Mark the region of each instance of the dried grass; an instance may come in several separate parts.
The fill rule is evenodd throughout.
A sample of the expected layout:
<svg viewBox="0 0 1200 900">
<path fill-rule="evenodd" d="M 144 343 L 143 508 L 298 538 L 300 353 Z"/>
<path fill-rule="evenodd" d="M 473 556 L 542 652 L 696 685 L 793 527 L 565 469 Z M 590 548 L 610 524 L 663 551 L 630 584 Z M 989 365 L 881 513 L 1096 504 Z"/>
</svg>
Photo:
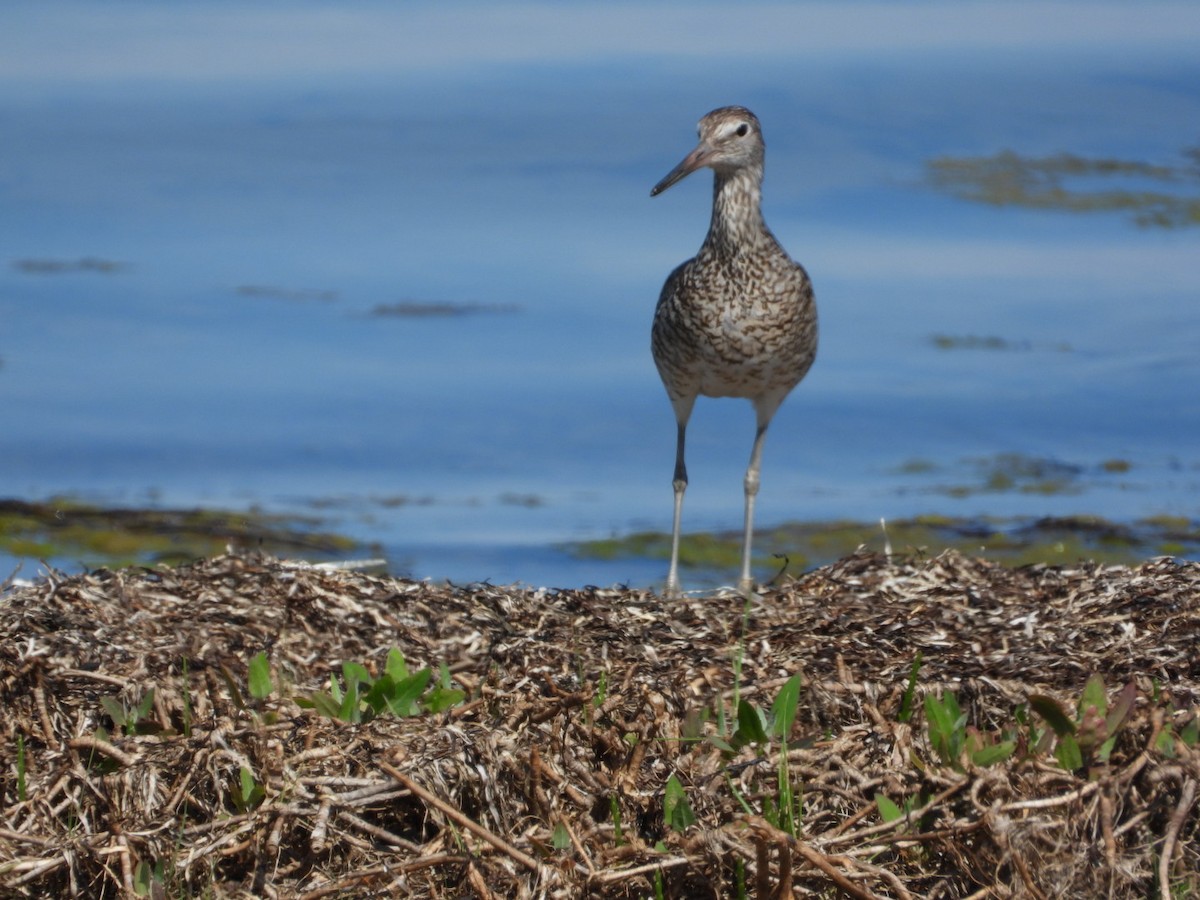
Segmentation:
<svg viewBox="0 0 1200 900">
<path fill-rule="evenodd" d="M 764 595 L 744 620 L 741 600 L 721 595 L 667 603 L 649 591 L 447 587 L 229 555 L 179 568 L 51 576 L 0 596 L 0 892 L 7 896 L 134 896 L 139 862 L 163 866 L 155 896 L 647 897 L 734 897 L 741 878 L 750 897 L 1148 897 L 1200 889 L 1200 826 L 1195 801 L 1200 753 L 1177 740 L 1168 754 L 1161 735 L 1181 727 L 1200 702 L 1200 565 L 1158 560 L 1136 567 L 1008 568 L 948 553 L 933 560 L 898 563 L 860 553 Z M 937 761 L 920 720 L 897 720 L 910 665 L 918 649 L 925 655 L 916 693 L 954 689 L 972 724 L 984 731 L 1012 725 L 1014 708 L 1035 691 L 1075 702 L 1089 673 L 1100 672 L 1111 690 L 1134 679 L 1140 698 L 1107 764 L 1079 774 L 1063 771 L 1049 754 L 1020 752 L 1004 763 L 960 772 Z M 344 659 L 378 666 L 393 645 L 413 664 L 447 664 L 469 699 L 447 713 L 347 724 L 299 708 L 289 697 L 320 689 Z M 743 648 L 740 694 L 765 709 L 790 675 L 802 672 L 805 684 L 787 761 L 804 803 L 799 837 L 783 834 L 760 814 L 777 789 L 778 743 L 760 757 L 747 747 L 730 759 L 709 741 L 682 741 L 690 713 L 732 696 L 737 648 Z M 154 734 L 97 739 L 97 726 L 112 727 L 100 698 L 118 693 L 131 704 L 152 688 Z M 282 689 L 256 706 L 231 691 L 222 667 L 244 686 L 248 660 L 266 650 Z M 663 825 L 664 784 L 676 775 L 698 820 L 682 832 Z M 875 795 L 927 800 L 906 819 L 881 822 Z M 265 787 L 256 808 L 239 810 L 236 785 L 243 766 Z M 24 746 L 25 797 L 18 783 L 18 734 Z"/>
</svg>

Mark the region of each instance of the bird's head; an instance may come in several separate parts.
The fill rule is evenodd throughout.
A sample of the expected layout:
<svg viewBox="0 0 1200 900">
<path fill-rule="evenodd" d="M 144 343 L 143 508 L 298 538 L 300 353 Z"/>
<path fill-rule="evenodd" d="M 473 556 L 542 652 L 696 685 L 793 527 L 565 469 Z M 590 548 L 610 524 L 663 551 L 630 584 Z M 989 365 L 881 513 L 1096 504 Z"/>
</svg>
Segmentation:
<svg viewBox="0 0 1200 900">
<path fill-rule="evenodd" d="M 656 196 L 699 168 L 708 167 L 720 174 L 731 174 L 738 170 L 753 167 L 761 168 L 764 155 L 764 145 L 760 124 L 756 116 L 748 109 L 738 106 L 729 106 L 714 110 L 703 117 L 698 124 L 699 142 L 695 149 L 690 153 L 652 189 L 651 196 Z"/>
</svg>

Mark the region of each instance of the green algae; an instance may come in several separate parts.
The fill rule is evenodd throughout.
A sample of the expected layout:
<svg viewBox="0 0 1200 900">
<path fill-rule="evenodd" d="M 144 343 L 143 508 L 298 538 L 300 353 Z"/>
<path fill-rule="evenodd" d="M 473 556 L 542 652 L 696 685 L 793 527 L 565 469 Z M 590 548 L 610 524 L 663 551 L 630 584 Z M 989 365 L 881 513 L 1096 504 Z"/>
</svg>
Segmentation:
<svg viewBox="0 0 1200 900">
<path fill-rule="evenodd" d="M 880 522 L 841 521 L 788 523 L 756 534 L 755 566 L 761 572 L 784 568 L 793 575 L 817 565 L 830 563 L 862 548 L 905 556 L 932 556 L 949 549 L 1015 566 L 1035 564 L 1070 565 L 1085 559 L 1104 564 L 1131 564 L 1159 555 L 1200 557 L 1200 523 L 1165 516 L 1126 524 L 1090 516 L 1027 518 L 965 518 L 933 515 Z M 717 579 L 735 569 L 740 559 L 740 532 L 685 534 L 681 539 L 680 563 L 704 579 L 706 573 Z M 569 548 L 580 557 L 606 559 L 637 557 L 666 560 L 669 556 L 670 534 L 643 531 L 620 538 L 575 543 Z"/>
<path fill-rule="evenodd" d="M 176 564 L 221 553 L 229 546 L 281 555 L 302 553 L 309 558 L 340 557 L 359 548 L 358 542 L 344 536 L 319 530 L 320 520 L 308 517 L 271 515 L 256 511 L 234 511 L 207 509 L 139 509 L 95 506 L 69 497 L 56 497 L 40 502 L 0 499 L 0 551 L 19 559 L 66 560 L 89 567 L 167 564 Z"/>
<path fill-rule="evenodd" d="M 976 495 L 1011 492 L 1044 496 L 1077 495 L 1085 490 L 1084 477 L 1087 473 L 1085 467 L 1052 459 L 1013 453 L 1001 453 L 990 457 L 969 459 L 964 462 L 976 473 L 971 483 L 946 484 L 932 487 L 933 492 L 956 498 L 962 498 Z M 1103 468 L 1103 472 L 1111 474 L 1117 470 Z"/>
<path fill-rule="evenodd" d="M 1112 213 L 1127 215 L 1135 225 L 1145 228 L 1180 228 L 1200 225 L 1200 195 L 1196 192 L 1200 178 L 1200 147 L 1183 150 L 1184 163 L 1161 165 L 1135 160 L 1082 157 L 1068 152 L 1036 158 L 1008 150 L 982 157 L 939 157 L 928 161 L 926 175 L 929 185 L 965 200 L 1001 207 L 1010 206 L 1083 214 Z"/>
</svg>

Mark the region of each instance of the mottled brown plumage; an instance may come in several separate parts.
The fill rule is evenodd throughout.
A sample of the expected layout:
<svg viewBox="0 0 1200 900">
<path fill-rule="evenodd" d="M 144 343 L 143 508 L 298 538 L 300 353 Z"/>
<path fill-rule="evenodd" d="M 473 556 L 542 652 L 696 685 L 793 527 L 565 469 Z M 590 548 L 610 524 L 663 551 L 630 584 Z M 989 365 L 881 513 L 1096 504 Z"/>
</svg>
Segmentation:
<svg viewBox="0 0 1200 900">
<path fill-rule="evenodd" d="M 740 588 L 744 593 L 754 589 L 750 571 L 754 503 L 758 489 L 762 447 L 767 427 L 780 404 L 812 366 L 817 346 L 817 316 L 811 283 L 804 269 L 790 258 L 767 227 L 761 213 L 764 146 L 759 120 L 746 108 L 734 106 L 714 110 L 699 120 L 699 145 L 650 192 L 653 197 L 702 166 L 714 170 L 714 197 L 710 228 L 697 256 L 674 269 L 661 291 L 652 328 L 652 354 L 677 419 L 677 452 L 674 482 L 675 499 L 671 562 L 666 587 L 668 596 L 679 593 L 678 557 L 683 495 L 687 485 L 684 451 L 686 427 L 697 396 L 748 398 L 756 408 L 757 429 L 745 481 L 745 520 Z"/>
</svg>

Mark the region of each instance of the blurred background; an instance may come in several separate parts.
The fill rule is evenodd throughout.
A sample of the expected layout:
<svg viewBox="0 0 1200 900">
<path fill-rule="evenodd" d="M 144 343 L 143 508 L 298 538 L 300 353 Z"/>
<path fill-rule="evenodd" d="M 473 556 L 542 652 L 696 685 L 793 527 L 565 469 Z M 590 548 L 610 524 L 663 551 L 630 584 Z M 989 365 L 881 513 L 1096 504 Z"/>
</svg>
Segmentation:
<svg viewBox="0 0 1200 900">
<path fill-rule="evenodd" d="M 660 582 L 665 568 L 652 534 L 669 529 L 675 422 L 649 355 L 649 322 L 664 277 L 699 248 L 708 224 L 711 176 L 704 171 L 652 201 L 648 189 L 694 145 L 696 120 L 717 105 L 746 104 L 762 119 L 768 148 L 764 211 L 773 232 L 814 278 L 822 324 L 818 363 L 777 415 L 766 445 L 759 523 L 787 552 L 789 522 L 817 532 L 880 519 L 954 525 L 962 535 L 1011 533 L 1048 517 L 1103 521 L 1102 533 L 1152 533 L 1141 549 L 1196 557 L 1200 483 L 1200 9 L 1190 3 L 979 3 L 319 4 L 244 3 L 9 4 L 0 15 L 0 404 L 0 568 L 80 567 L 113 557 L 63 535 L 75 510 L 203 510 L 260 515 L 348 537 L 413 576 L 567 586 Z M 754 416 L 745 401 L 700 400 L 689 431 L 688 532 L 737 532 Z M 794 565 L 820 560 L 797 549 Z"/>
</svg>

